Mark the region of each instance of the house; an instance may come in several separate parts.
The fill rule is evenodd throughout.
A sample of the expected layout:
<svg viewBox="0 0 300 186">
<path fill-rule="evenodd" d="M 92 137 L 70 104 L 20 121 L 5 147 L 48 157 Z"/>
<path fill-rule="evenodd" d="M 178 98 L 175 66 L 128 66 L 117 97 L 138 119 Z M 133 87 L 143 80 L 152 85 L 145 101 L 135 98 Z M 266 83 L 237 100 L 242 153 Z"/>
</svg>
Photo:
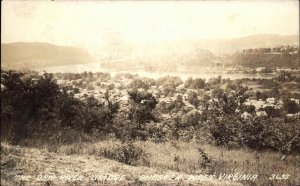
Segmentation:
<svg viewBox="0 0 300 186">
<path fill-rule="evenodd" d="M 270 104 L 275 104 L 276 101 L 275 98 L 271 97 L 273 98 L 268 98 L 267 97 L 266 102 Z"/>
<path fill-rule="evenodd" d="M 253 116 L 249 113 L 247 112 L 243 112 L 245 113 L 241 114 L 241 118 L 243 119 L 247 119 Z"/>
<path fill-rule="evenodd" d="M 257 110 L 256 115 L 260 117 L 267 116 L 268 116 L 266 112 L 264 111 L 258 111 Z"/>
<path fill-rule="evenodd" d="M 300 104 L 300 99 L 291 98 L 290 100 L 293 101 L 295 101 L 295 103 Z"/>
</svg>

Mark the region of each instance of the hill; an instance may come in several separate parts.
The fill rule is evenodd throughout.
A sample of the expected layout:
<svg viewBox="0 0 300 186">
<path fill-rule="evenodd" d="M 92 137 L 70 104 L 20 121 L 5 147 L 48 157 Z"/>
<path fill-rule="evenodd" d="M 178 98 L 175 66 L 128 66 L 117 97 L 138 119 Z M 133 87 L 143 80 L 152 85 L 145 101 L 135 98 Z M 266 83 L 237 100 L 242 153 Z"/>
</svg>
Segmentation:
<svg viewBox="0 0 300 186">
<path fill-rule="evenodd" d="M 282 47 L 270 48 L 263 48 L 247 49 L 233 54 L 226 57 L 224 61 L 229 62 L 230 63 L 252 68 L 263 67 L 267 67 L 271 68 L 275 67 L 282 68 L 299 68 L 300 64 L 299 59 L 299 47 L 297 46 L 280 46 Z"/>
<path fill-rule="evenodd" d="M 242 57 L 232 56 L 246 49 L 253 48 L 279 47 L 283 45 L 294 46 L 299 46 L 299 36 L 295 35 L 286 35 L 288 36 L 269 34 L 256 35 L 238 38 L 226 39 L 185 39 L 152 43 L 136 44 L 128 43 L 124 41 L 120 42 L 113 46 L 100 48 L 96 53 L 97 61 L 101 62 L 102 67 L 106 68 L 122 70 L 139 70 L 141 69 L 153 71 L 175 71 L 187 69 L 198 70 L 204 67 L 214 66 L 229 61 L 236 61 Z M 61 46 L 45 43 L 10 43 L 6 44 L 1 44 L 1 54 L 2 67 L 15 68 L 33 68 L 78 64 L 84 64 L 94 62 L 96 59 L 83 49 L 73 47 Z M 254 66 L 252 61 L 262 58 L 260 61 L 267 61 L 262 65 L 273 66 L 272 61 L 280 66 L 290 66 L 294 67 L 298 65 L 296 57 L 288 57 L 290 62 L 286 65 L 279 64 L 286 59 L 286 56 L 255 56 L 251 56 L 246 59 L 247 66 Z M 230 59 L 223 58 L 224 54 L 231 56 Z"/>
<path fill-rule="evenodd" d="M 91 55 L 83 49 L 74 47 L 62 46 L 55 45 L 46 43 L 36 43 L 38 42 L 30 43 L 19 42 L 17 43 L 11 43 L 1 44 L 1 60 L 2 64 L 1 67 L 8 68 L 12 68 L 17 69 L 37 67 L 54 66 L 62 65 L 75 64 L 82 64 L 92 62 L 94 61 Z"/>
<path fill-rule="evenodd" d="M 295 35 L 286 35 L 288 36 L 269 34 L 262 35 L 254 35 L 245 37 L 228 39 L 197 39 L 193 40 L 187 39 L 141 44 L 131 44 L 123 42 L 118 44 L 118 50 L 106 51 L 106 56 L 108 53 L 109 59 L 102 56 L 97 56 L 102 59 L 102 66 L 108 68 L 125 69 L 129 66 L 133 69 L 142 69 L 175 71 L 184 68 L 198 70 L 199 68 L 213 66 L 222 62 L 224 58 L 218 56 L 228 55 L 232 55 L 245 49 L 254 48 L 278 47 L 284 45 L 295 46 L 299 46 L 299 36 Z M 98 51 L 103 51 L 107 49 L 102 48 Z M 101 52 L 97 53 L 101 55 Z M 274 56 L 277 60 L 277 56 Z"/>
<path fill-rule="evenodd" d="M 104 142 L 79 144 L 78 148 L 74 152 L 74 144 L 59 147 L 54 153 L 53 150 L 15 146 L 1 142 L 1 160 L 3 160 L 1 164 L 1 185 L 94 185 L 185 185 L 191 185 L 218 186 L 239 186 L 243 184 L 235 182 L 231 179 L 219 178 L 219 174 L 214 177 L 205 177 L 205 170 L 199 169 L 202 174 L 188 173 L 179 170 L 175 171 L 172 169 L 179 169 L 196 167 L 197 160 L 201 160 L 201 156 L 197 154 L 197 149 L 192 147 L 181 147 L 177 150 L 169 144 L 163 144 L 163 149 L 174 151 L 177 153 L 182 153 L 186 150 L 194 153 L 192 157 L 195 158 L 195 156 L 199 159 L 192 159 L 188 153 L 181 155 L 188 159 L 183 162 L 173 162 L 174 155 L 169 155 L 170 152 L 161 150 L 159 157 L 156 153 L 148 148 L 149 158 L 151 161 L 148 166 L 142 165 L 134 166 L 119 162 L 113 159 L 104 157 L 100 152 L 110 150 L 115 146 L 120 145 L 119 142 L 112 141 L 108 143 L 114 146 L 110 147 Z M 144 148 L 151 147 L 160 149 L 159 145 L 149 142 L 138 142 L 134 144 Z M 83 145 L 87 147 L 83 150 Z"/>
<path fill-rule="evenodd" d="M 258 48 L 275 47 L 283 45 L 295 45 L 299 46 L 299 36 L 297 35 L 285 35 L 265 34 L 262 34 L 258 35 L 254 35 L 245 37 L 228 39 L 221 39 L 201 40 L 195 41 L 199 47 L 206 48 L 206 49 L 211 51 L 216 54 L 225 54 L 237 52 L 248 48 Z"/>
<path fill-rule="evenodd" d="M 138 55 L 138 51 L 134 51 L 133 53 L 126 55 L 130 58 L 124 58 L 120 60 L 116 59 L 106 59 L 102 60 L 101 66 L 104 68 L 114 69 L 121 70 L 138 70 L 142 69 L 152 71 L 167 71 L 172 72 L 184 69 L 197 69 L 203 67 L 208 67 L 212 66 L 216 63 L 217 57 L 211 52 L 207 50 L 196 48 L 198 47 L 186 47 L 182 46 L 178 47 L 177 45 L 167 47 L 169 46 L 161 45 L 156 47 L 152 45 L 153 46 L 144 46 L 143 54 L 139 53 Z"/>
</svg>

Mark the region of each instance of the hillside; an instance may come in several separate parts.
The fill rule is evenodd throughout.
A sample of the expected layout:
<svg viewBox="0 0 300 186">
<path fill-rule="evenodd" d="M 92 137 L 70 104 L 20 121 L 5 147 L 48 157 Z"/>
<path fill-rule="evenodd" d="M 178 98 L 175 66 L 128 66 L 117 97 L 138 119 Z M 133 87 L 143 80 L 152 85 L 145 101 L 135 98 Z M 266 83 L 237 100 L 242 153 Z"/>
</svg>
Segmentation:
<svg viewBox="0 0 300 186">
<path fill-rule="evenodd" d="M 25 76 L 15 72 L 1 71 L 1 94 L 3 102 L 1 106 L 1 185 L 23 185 L 30 181 L 32 185 L 93 185 L 97 184 L 94 176 L 99 176 L 98 185 L 111 184 L 102 180 L 109 175 L 124 175 L 121 185 L 234 185 L 233 181 L 246 185 L 297 185 L 299 180 L 299 122 L 297 115 L 300 109 L 289 92 L 298 86 L 294 79 L 288 77 L 284 92 L 277 79 L 263 80 L 234 80 L 218 78 L 211 79 L 206 82 L 202 79 L 189 79 L 184 83 L 177 77 L 166 77 L 156 80 L 148 78 L 139 78 L 132 74 L 118 74 L 113 77 L 108 73 L 90 73 L 74 74 L 69 73 L 52 75 L 46 73 L 39 76 L 34 74 Z M 248 82 L 261 88 L 273 88 L 272 92 L 258 92 L 241 85 Z M 167 176 L 166 180 L 151 184 L 144 177 L 157 175 Z M 83 177 L 79 180 L 69 180 L 71 174 L 77 178 Z M 277 99 L 272 103 L 267 101 L 276 96 Z M 55 176 L 55 180 L 50 181 L 48 175 Z M 41 175 L 46 181 L 37 182 Z M 268 106 L 261 109 L 258 103 Z M 131 89 L 145 89 L 139 91 Z M 266 115 L 257 115 L 262 112 Z M 288 117 L 286 113 L 293 114 Z M 249 105 L 249 100 L 254 104 Z"/>
<path fill-rule="evenodd" d="M 229 39 L 200 39 L 190 40 L 186 39 L 153 43 L 135 44 L 124 42 L 120 42 L 113 46 L 101 48 L 95 53 L 98 56 L 92 56 L 83 49 L 79 48 L 63 46 L 59 46 L 46 43 L 17 43 L 1 44 L 1 57 L 2 67 L 15 68 L 33 68 L 46 67 L 62 65 L 83 64 L 95 62 L 95 57 L 101 62 L 102 67 L 106 68 L 122 70 L 139 70 L 141 69 L 153 71 L 175 71 L 183 69 L 189 69 L 198 70 L 203 67 L 208 67 L 213 66 L 222 62 L 235 61 L 240 60 L 241 57 L 233 56 L 236 52 L 240 52 L 245 49 L 254 48 L 277 47 L 282 45 L 299 46 L 299 37 L 296 35 L 290 35 L 286 36 L 266 34 L 264 35 L 255 35 L 246 37 Z M 254 61 L 258 60 L 261 65 L 272 66 L 274 61 L 280 61 L 275 63 L 282 67 L 286 66 L 291 67 L 297 66 L 297 56 L 288 57 L 288 62 L 282 65 L 282 61 L 286 61 L 286 56 L 268 56 L 251 56 L 249 60 Z M 223 54 L 229 55 L 229 59 L 220 58 Z M 247 66 L 254 66 L 246 59 Z M 260 63 L 262 61 L 265 63 Z"/>
<path fill-rule="evenodd" d="M 124 148 L 118 148 L 123 146 L 120 141 L 114 140 L 107 140 L 95 142 L 79 143 L 67 145 L 47 145 L 43 148 L 39 148 L 22 146 L 16 146 L 1 142 L 1 185 L 20 185 L 24 184 L 33 185 L 126 185 L 190 185 L 217 186 L 262 185 L 267 184 L 278 185 L 297 184 L 299 172 L 297 165 L 299 161 L 299 156 L 288 156 L 282 161 L 280 154 L 269 152 L 258 152 L 247 150 L 230 150 L 205 144 L 181 142 L 177 141 L 172 143 L 168 142 L 159 144 L 148 141 L 137 141 L 132 144 L 135 148 L 140 149 L 148 155 L 141 157 L 143 161 L 138 160 L 134 165 L 129 165 L 123 162 L 121 153 L 126 152 Z M 273 173 L 282 173 L 290 175 L 289 180 L 269 180 Z M 260 173 L 262 173 L 255 180 L 253 176 Z M 206 167 L 203 162 L 211 161 Z M 204 150 L 203 154 L 199 153 L 199 148 Z M 109 151 L 111 156 L 104 155 Z M 261 157 L 257 163 L 257 156 Z M 242 178 L 243 174 L 247 177 Z M 233 177 L 236 173 L 237 177 Z"/>
<path fill-rule="evenodd" d="M 102 66 L 106 68 L 125 69 L 129 66 L 132 70 L 139 69 L 159 70 L 168 71 L 175 71 L 179 69 L 186 68 L 196 70 L 203 67 L 210 67 L 222 62 L 226 62 L 234 60 L 234 64 L 237 58 L 230 55 L 243 51 L 244 49 L 255 48 L 278 47 L 284 45 L 295 46 L 299 46 L 299 37 L 296 35 L 289 35 L 285 36 L 279 35 L 266 34 L 262 35 L 255 35 L 246 37 L 227 39 L 198 39 L 192 40 L 186 39 L 143 44 L 135 45 L 122 42 L 118 44 L 118 50 L 106 50 L 106 55 L 108 54 L 109 58 L 105 58 L 104 56 L 97 56 L 102 59 Z M 224 54 L 229 55 L 235 59 L 224 59 L 217 56 L 223 56 Z M 279 56 L 274 56 L 268 61 L 278 60 L 282 61 L 282 57 L 276 58 Z M 98 54 L 105 50 L 105 48 L 101 48 Z M 291 62 L 295 67 L 294 57 Z M 289 63 L 285 66 L 291 66 Z"/>
<path fill-rule="evenodd" d="M 137 55 L 137 51 L 136 53 L 131 55 L 130 59 L 116 60 L 103 60 L 103 63 L 100 65 L 104 68 L 116 69 L 121 70 L 139 70 L 141 69 L 153 71 L 168 71 L 173 72 L 182 69 L 182 68 L 195 69 L 203 67 L 208 67 L 213 66 L 216 62 L 217 57 L 214 54 L 207 50 L 201 49 L 194 47 L 187 48 L 175 46 L 171 47 L 159 46 L 163 52 L 158 53 L 155 48 L 150 47 L 150 48 L 145 47 L 146 54 L 142 55 L 141 54 Z"/>
<path fill-rule="evenodd" d="M 275 47 L 283 45 L 295 45 L 299 46 L 299 36 L 297 35 L 289 35 L 283 36 L 285 35 L 266 34 L 262 34 L 260 35 L 254 35 L 245 37 L 228 39 L 221 39 L 203 40 L 195 41 L 199 47 L 204 47 L 209 50 L 216 54 L 223 54 L 236 52 L 249 48 L 256 48 Z"/>
<path fill-rule="evenodd" d="M 174 155 L 173 152 L 176 148 L 169 145 L 162 146 L 167 150 L 159 155 L 161 159 L 156 159 L 157 154 L 149 149 L 149 155 L 151 159 L 150 166 L 132 166 L 104 157 L 101 153 L 113 148 L 102 142 L 92 144 L 90 143 L 76 145 L 78 148 L 73 145 L 59 147 L 55 152 L 43 149 L 15 146 L 10 145 L 5 143 L 1 143 L 1 185 L 20 185 L 24 184 L 35 185 L 150 185 L 168 185 L 171 183 L 175 185 L 189 185 L 222 186 L 238 186 L 243 184 L 237 182 L 233 182 L 231 178 L 224 178 L 218 175 L 213 178 L 205 177 L 203 172 L 195 174 L 190 174 L 180 171 L 171 170 L 172 166 L 181 168 L 190 168 L 185 164 L 193 165 L 197 160 L 190 158 L 183 163 L 177 162 L 171 162 Z M 176 153 L 181 153 L 185 150 L 191 151 L 197 155 L 197 150 L 192 148 L 180 147 L 180 150 L 176 150 Z M 151 143 L 146 143 L 142 142 L 139 146 L 149 146 L 158 148 L 158 145 Z M 112 141 L 108 142 L 111 145 L 116 146 L 121 144 Z M 186 153 L 186 158 L 189 156 Z"/>
<path fill-rule="evenodd" d="M 86 63 L 93 62 L 93 58 L 84 50 L 80 48 L 71 47 L 54 45 L 46 43 L 25 43 L 22 42 L 18 43 L 13 43 L 1 44 L 1 60 L 2 64 L 1 67 L 12 68 L 18 68 L 16 69 L 25 68 L 40 67 L 73 64 L 82 64 Z"/>
<path fill-rule="evenodd" d="M 299 55 L 299 47 L 297 46 L 280 46 L 282 47 L 270 48 L 257 48 L 244 50 L 229 56 L 225 57 L 225 62 L 246 67 L 254 68 L 261 67 L 267 67 L 271 68 L 275 67 L 280 68 L 299 68 L 300 66 Z"/>
<path fill-rule="evenodd" d="M 155 49 L 159 48 L 167 50 L 171 50 L 175 52 L 184 52 L 186 53 L 194 50 L 190 50 L 195 48 L 203 50 L 208 50 L 215 54 L 215 55 L 232 53 L 240 51 L 244 49 L 251 48 L 256 48 L 275 47 L 283 45 L 295 45 L 299 46 L 299 35 L 286 35 L 264 34 L 258 35 L 253 35 L 245 37 L 224 39 L 220 38 L 210 39 L 186 39 L 170 41 L 162 42 L 151 44 L 146 45 L 145 48 L 150 49 Z"/>
</svg>

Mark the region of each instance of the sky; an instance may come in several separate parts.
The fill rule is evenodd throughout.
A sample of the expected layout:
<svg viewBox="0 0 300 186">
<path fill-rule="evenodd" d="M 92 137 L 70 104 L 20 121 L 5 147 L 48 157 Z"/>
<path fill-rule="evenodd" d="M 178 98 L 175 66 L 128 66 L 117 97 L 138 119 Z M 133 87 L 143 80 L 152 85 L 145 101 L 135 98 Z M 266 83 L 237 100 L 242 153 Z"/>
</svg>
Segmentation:
<svg viewBox="0 0 300 186">
<path fill-rule="evenodd" d="M 60 45 L 68 45 L 84 47 L 90 51 L 94 51 L 98 48 L 108 43 L 120 42 L 143 43 L 157 42 L 170 40 L 191 39 L 233 38 L 259 34 L 299 35 L 299 1 L 295 0 L 291 1 L 274 1 L 270 0 L 266 1 L 156 1 L 145 1 L 141 2 L 135 1 L 69 1 L 32 1 L 2 0 L 1 23 L 2 28 L 1 35 L 1 43 L 16 42 L 47 42 Z"/>
</svg>

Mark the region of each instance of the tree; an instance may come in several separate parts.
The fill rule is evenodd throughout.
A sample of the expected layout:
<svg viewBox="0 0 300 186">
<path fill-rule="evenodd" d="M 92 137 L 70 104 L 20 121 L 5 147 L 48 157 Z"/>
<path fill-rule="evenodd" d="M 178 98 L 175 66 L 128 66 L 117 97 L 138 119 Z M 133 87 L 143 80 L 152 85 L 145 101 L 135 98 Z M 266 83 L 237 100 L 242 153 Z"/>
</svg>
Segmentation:
<svg viewBox="0 0 300 186">
<path fill-rule="evenodd" d="M 192 76 L 191 78 L 190 76 L 185 82 L 184 86 L 185 88 L 196 89 L 201 89 L 205 88 L 205 80 L 200 78 L 197 78 L 193 80 Z"/>
<path fill-rule="evenodd" d="M 192 88 L 195 89 L 203 89 L 205 86 L 205 80 L 198 78 L 197 78 L 193 81 L 192 86 Z"/>
<path fill-rule="evenodd" d="M 177 113 L 183 111 L 184 111 L 184 107 L 185 105 L 183 101 L 183 99 L 181 95 L 177 95 L 176 100 L 172 101 L 166 105 L 166 110 L 169 112 L 173 113 Z"/>
<path fill-rule="evenodd" d="M 140 129 L 143 127 L 141 125 L 147 122 L 151 121 L 155 121 L 156 119 L 152 112 L 155 108 L 158 102 L 152 94 L 147 92 L 131 91 L 129 93 L 128 91 L 130 103 L 131 109 L 130 107 L 129 119 L 137 123 L 138 123 L 139 130 Z"/>
<path fill-rule="evenodd" d="M 89 78 L 93 78 L 93 73 L 92 72 L 88 72 L 88 76 Z"/>
<path fill-rule="evenodd" d="M 191 91 L 188 93 L 187 100 L 190 104 L 191 103 L 196 109 L 198 107 L 200 102 L 198 98 L 197 93 L 193 91 Z"/>
<path fill-rule="evenodd" d="M 157 85 L 160 85 L 164 87 L 167 86 L 171 86 L 175 88 L 181 84 L 183 83 L 181 79 L 178 77 L 166 76 L 161 78 L 160 78 L 156 81 Z"/>
<path fill-rule="evenodd" d="M 152 94 L 145 92 L 140 92 L 136 90 L 128 91 L 129 97 L 129 101 L 130 105 L 128 110 L 125 110 L 118 113 L 116 115 L 113 119 L 114 131 L 117 137 L 118 137 L 122 140 L 130 140 L 138 138 L 141 139 L 146 139 L 150 137 L 153 133 L 153 131 L 158 131 L 155 122 L 159 121 L 155 115 L 154 110 L 158 102 L 156 100 Z"/>
<path fill-rule="evenodd" d="M 255 106 L 253 105 L 244 105 L 244 103 L 241 107 L 242 112 L 246 112 L 252 114 L 256 113 L 255 112 Z"/>
<path fill-rule="evenodd" d="M 286 112 L 290 114 L 294 114 L 298 112 L 299 112 L 300 109 L 298 104 L 293 100 L 287 99 L 289 98 L 284 98 L 283 101 L 283 108 Z"/>
<path fill-rule="evenodd" d="M 2 93 L 3 102 L 1 106 L 1 123 L 5 123 L 3 128 L 7 131 L 8 138 L 12 138 L 11 141 L 17 142 L 21 139 L 26 137 L 30 133 L 29 130 L 34 130 L 42 126 L 36 126 L 40 123 L 32 121 L 49 121 L 56 117 L 57 109 L 57 99 L 60 93 L 59 88 L 54 79 L 52 74 L 45 73 L 36 80 L 33 79 L 29 76 L 25 77 L 24 74 L 14 71 L 1 71 L 1 77 L 2 83 L 5 88 L 1 93 Z M 27 126 L 30 124 L 32 126 Z"/>
<path fill-rule="evenodd" d="M 20 136 L 22 131 L 25 127 L 21 121 L 24 119 L 20 117 L 22 113 L 25 109 L 25 106 L 23 100 L 25 96 L 25 84 L 21 79 L 25 74 L 18 72 L 10 70 L 10 71 L 1 71 L 1 86 L 5 87 L 1 90 L 1 136 L 8 138 L 10 140 L 17 141 Z"/>
<path fill-rule="evenodd" d="M 146 90 L 148 90 L 150 87 L 151 86 L 142 80 L 140 79 L 135 79 L 127 86 L 130 88 L 134 90 L 136 90 L 140 88 Z"/>
<path fill-rule="evenodd" d="M 173 97 L 176 92 L 176 87 L 173 85 L 166 85 L 164 87 L 163 85 L 163 89 L 162 92 L 165 97 Z"/>
<path fill-rule="evenodd" d="M 186 88 L 190 88 L 193 82 L 193 78 L 191 77 L 190 77 L 185 81 L 184 86 Z"/>
<path fill-rule="evenodd" d="M 273 118 L 277 117 L 281 117 L 282 115 L 280 109 L 275 109 L 275 108 L 271 106 L 267 106 L 259 110 L 265 111 L 267 113 L 268 117 L 273 117 Z"/>
</svg>

